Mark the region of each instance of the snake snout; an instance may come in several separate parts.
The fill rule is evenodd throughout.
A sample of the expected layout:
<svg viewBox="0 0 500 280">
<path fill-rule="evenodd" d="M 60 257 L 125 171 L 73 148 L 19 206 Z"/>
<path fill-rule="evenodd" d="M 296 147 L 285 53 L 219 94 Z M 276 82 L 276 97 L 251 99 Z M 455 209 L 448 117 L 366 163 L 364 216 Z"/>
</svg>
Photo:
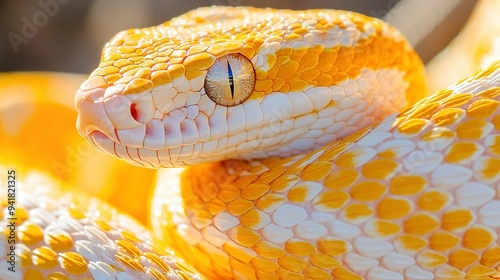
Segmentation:
<svg viewBox="0 0 500 280">
<path fill-rule="evenodd" d="M 75 97 L 75 106 L 78 110 L 77 127 L 78 130 L 81 135 L 87 137 L 91 137 L 92 134 L 97 131 L 117 142 L 118 138 L 116 133 L 116 129 L 106 111 L 105 104 L 102 97 L 102 94 L 98 93 L 105 90 L 94 90 L 92 94 L 81 94 L 80 90 Z"/>
<path fill-rule="evenodd" d="M 135 147 L 142 147 L 146 132 L 146 126 L 153 118 L 154 110 L 153 101 L 150 93 L 128 94 L 124 94 L 121 92 L 112 92 L 113 88 L 109 87 L 86 91 L 80 90 L 75 100 L 75 105 L 79 113 L 77 125 L 80 134 L 89 138 L 97 144 L 104 141 L 105 136 L 111 140 L 126 146 Z"/>
</svg>

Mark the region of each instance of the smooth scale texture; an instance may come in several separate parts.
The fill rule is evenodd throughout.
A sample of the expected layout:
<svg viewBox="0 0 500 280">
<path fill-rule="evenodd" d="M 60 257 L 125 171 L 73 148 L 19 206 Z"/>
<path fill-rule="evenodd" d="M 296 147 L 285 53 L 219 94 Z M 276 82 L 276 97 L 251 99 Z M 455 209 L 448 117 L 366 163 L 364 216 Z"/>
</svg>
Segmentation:
<svg viewBox="0 0 500 280">
<path fill-rule="evenodd" d="M 162 242 L 153 238 L 148 230 L 133 219 L 98 199 L 89 197 L 82 193 L 60 185 L 62 183 L 41 172 L 24 172 L 16 178 L 16 201 L 7 200 L 6 194 L 0 200 L 1 229 L 0 242 L 0 278 L 5 280 L 16 279 L 34 280 L 43 279 L 103 279 L 206 279 L 193 268 L 178 257 Z M 11 246 L 15 246 L 16 261 L 14 265 L 8 263 Z M 0 172 L 5 175 L 9 169 L 0 164 Z M 7 186 L 6 176 L 0 179 L 2 185 Z M 16 243 L 8 242 L 10 235 L 15 237 Z M 7 269 L 12 266 L 16 272 Z M 8 206 L 14 206 L 14 210 Z M 11 226 L 13 221 L 15 228 Z"/>
<path fill-rule="evenodd" d="M 468 279 L 483 279 L 500 277 L 500 141 L 500 62 L 483 71 L 420 102 L 399 115 L 389 117 L 373 127 L 364 129 L 342 141 L 329 144 L 308 154 L 282 159 L 275 158 L 249 162 L 232 160 L 180 169 L 165 169 L 160 171 L 152 209 L 154 231 L 211 278 L 262 279 Z"/>
</svg>

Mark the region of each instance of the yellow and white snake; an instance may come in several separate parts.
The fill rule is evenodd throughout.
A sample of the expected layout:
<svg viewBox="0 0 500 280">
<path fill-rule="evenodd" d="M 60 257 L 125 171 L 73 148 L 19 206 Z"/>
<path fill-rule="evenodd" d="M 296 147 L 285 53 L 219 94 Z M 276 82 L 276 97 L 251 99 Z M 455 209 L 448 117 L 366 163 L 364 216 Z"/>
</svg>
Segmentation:
<svg viewBox="0 0 500 280">
<path fill-rule="evenodd" d="M 122 31 L 106 44 L 99 66 L 81 86 L 74 99 L 78 114 L 77 129 L 94 146 L 105 153 L 148 168 L 179 167 L 160 170 L 151 204 L 152 234 L 136 222 L 100 201 L 74 191 L 59 190 L 51 180 L 35 173 L 21 181 L 17 203 L 17 272 L 8 271 L 9 231 L 7 220 L 2 221 L 0 277 L 4 279 L 175 279 L 468 279 L 500 279 L 500 63 L 495 63 L 484 70 L 419 102 L 426 94 L 423 67 L 417 55 L 397 31 L 381 21 L 351 12 L 324 10 L 297 11 L 249 8 L 214 7 L 195 10 L 155 27 Z M 5 218 L 10 204 L 3 200 Z"/>
</svg>

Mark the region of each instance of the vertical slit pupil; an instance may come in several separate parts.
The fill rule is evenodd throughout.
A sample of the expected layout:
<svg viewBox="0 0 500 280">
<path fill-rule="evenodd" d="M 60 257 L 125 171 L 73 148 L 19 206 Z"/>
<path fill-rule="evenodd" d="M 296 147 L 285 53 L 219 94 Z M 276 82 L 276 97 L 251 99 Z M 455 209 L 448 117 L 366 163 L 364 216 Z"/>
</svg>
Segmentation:
<svg viewBox="0 0 500 280">
<path fill-rule="evenodd" d="M 229 84 L 231 92 L 231 97 L 234 98 L 234 84 L 232 68 L 231 67 L 229 61 L 227 61 L 228 71 Z"/>
</svg>

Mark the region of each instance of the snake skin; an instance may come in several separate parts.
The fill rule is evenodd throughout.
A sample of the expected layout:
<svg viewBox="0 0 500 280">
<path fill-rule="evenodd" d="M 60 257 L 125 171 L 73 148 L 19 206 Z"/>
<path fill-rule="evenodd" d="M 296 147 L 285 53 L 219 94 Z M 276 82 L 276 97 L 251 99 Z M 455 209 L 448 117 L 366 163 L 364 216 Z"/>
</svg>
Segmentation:
<svg viewBox="0 0 500 280">
<path fill-rule="evenodd" d="M 382 22 L 355 13 L 323 10 L 297 11 L 245 8 L 214 7 L 195 10 L 158 26 L 120 32 L 104 48 L 101 63 L 75 95 L 75 104 L 79 112 L 77 127 L 95 148 L 131 163 L 151 168 L 178 167 L 159 170 L 150 210 L 152 233 L 100 201 L 75 192 L 58 190 L 57 183 L 37 174 L 22 180 L 18 212 L 18 251 L 20 271 L 13 276 L 2 261 L 0 275 L 17 279 L 87 279 L 283 279 L 500 279 L 500 97 L 500 63 L 494 63 L 484 70 L 425 99 L 424 69 L 416 54 L 397 31 Z M 209 69 L 222 61 L 223 70 L 215 71 L 213 82 L 228 93 L 239 95 L 239 76 L 254 76 L 254 87 L 239 105 L 223 106 L 206 84 Z M 1 221 L 3 250 L 8 253 L 8 223 Z M 250 61 L 251 69 L 230 67 Z M 2 200 L 3 215 L 8 216 L 8 202 Z"/>
</svg>

